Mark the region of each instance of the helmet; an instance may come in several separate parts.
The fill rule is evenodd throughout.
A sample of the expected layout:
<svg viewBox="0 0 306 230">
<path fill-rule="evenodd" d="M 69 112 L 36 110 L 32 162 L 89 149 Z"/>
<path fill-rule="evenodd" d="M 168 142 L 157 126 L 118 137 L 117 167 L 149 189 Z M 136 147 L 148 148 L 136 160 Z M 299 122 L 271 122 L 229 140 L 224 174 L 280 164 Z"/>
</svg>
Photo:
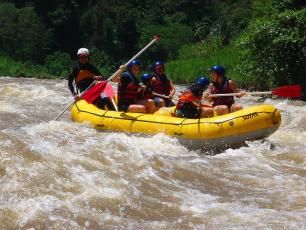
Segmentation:
<svg viewBox="0 0 306 230">
<path fill-rule="evenodd" d="M 149 74 L 148 73 L 144 74 L 141 78 L 141 81 L 144 83 L 148 80 L 152 78 L 153 77 L 152 74 Z"/>
<path fill-rule="evenodd" d="M 212 67 L 211 66 L 210 71 L 214 71 L 222 75 L 223 77 L 225 74 L 225 68 L 223 66 L 219 66 L 217 65 Z"/>
<path fill-rule="evenodd" d="M 131 69 L 133 66 L 138 65 L 136 66 L 141 66 L 141 62 L 140 61 L 135 59 L 134 61 L 133 59 L 133 61 L 129 63 L 127 67 L 129 68 L 127 69 Z"/>
<path fill-rule="evenodd" d="M 157 61 L 151 66 L 153 67 L 151 67 L 154 72 L 155 72 L 155 68 L 159 66 L 162 66 L 164 69 L 164 63 L 161 61 Z"/>
<path fill-rule="evenodd" d="M 86 48 L 80 48 L 77 53 L 77 56 L 84 55 L 85 56 L 89 56 L 90 54 L 88 49 Z"/>
<path fill-rule="evenodd" d="M 210 83 L 210 80 L 205 76 L 201 76 L 197 79 L 196 84 L 197 84 L 203 88 L 207 87 Z"/>
</svg>

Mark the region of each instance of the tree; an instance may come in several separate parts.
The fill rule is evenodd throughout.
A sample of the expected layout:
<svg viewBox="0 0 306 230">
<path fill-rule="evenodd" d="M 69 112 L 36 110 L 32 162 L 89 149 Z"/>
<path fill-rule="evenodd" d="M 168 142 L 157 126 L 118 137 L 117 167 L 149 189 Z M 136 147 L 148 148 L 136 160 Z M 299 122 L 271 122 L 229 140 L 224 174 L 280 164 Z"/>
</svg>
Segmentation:
<svg viewBox="0 0 306 230">
<path fill-rule="evenodd" d="M 274 6 L 268 16 L 263 17 L 250 24 L 247 30 L 241 38 L 238 44 L 239 55 L 241 63 L 237 69 L 245 78 L 250 83 L 262 89 L 288 84 L 301 84 L 305 90 L 306 62 L 306 8 L 298 9 L 293 9 L 291 4 L 287 10 L 283 8 L 280 12 L 279 7 Z M 278 4 L 284 3 L 288 3 L 288 0 L 278 1 Z"/>
<path fill-rule="evenodd" d="M 0 4 L 0 24 L 2 25 L 0 29 L 0 47 L 2 51 L 10 56 L 19 60 L 27 61 L 31 61 L 37 63 L 41 63 L 45 56 L 49 52 L 50 38 L 50 33 L 44 26 L 36 14 L 33 7 L 26 7 L 18 9 L 12 4 L 8 3 Z"/>
</svg>

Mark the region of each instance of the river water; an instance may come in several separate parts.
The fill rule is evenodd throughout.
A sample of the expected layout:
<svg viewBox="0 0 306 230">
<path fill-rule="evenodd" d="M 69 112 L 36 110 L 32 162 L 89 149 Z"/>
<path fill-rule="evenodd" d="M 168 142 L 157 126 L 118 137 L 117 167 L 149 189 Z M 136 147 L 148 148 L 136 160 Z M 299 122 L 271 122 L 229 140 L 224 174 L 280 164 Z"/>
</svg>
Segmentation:
<svg viewBox="0 0 306 230">
<path fill-rule="evenodd" d="M 150 137 L 129 136 L 122 133 L 103 133 L 90 128 L 85 124 L 72 123 L 67 111 L 59 121 L 52 121 L 70 100 L 66 80 L 45 80 L 2 77 L 0 81 L 0 229 L 306 229 L 306 102 L 275 99 L 261 99 L 247 96 L 239 101 L 246 106 L 264 103 L 272 104 L 282 111 L 282 125 L 278 131 L 265 140 L 249 142 L 244 146 L 237 149 L 228 149 L 220 153 L 192 151 L 185 148 L 176 139 L 161 135 Z"/>
</svg>

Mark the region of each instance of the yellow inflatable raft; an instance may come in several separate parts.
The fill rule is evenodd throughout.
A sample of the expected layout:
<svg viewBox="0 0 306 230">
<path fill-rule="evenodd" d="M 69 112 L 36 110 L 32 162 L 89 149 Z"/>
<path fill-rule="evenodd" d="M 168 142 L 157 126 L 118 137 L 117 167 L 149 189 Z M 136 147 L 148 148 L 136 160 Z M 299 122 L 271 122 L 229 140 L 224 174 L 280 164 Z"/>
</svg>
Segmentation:
<svg viewBox="0 0 306 230">
<path fill-rule="evenodd" d="M 150 135 L 161 133 L 178 138 L 184 144 L 190 147 L 201 148 L 216 146 L 230 146 L 243 143 L 247 140 L 253 140 L 267 137 L 276 131 L 280 125 L 281 121 L 281 116 L 279 111 L 272 105 L 261 105 L 249 107 L 239 111 L 225 115 L 211 118 L 191 119 L 178 118 L 160 115 L 156 115 L 136 113 L 130 113 L 101 110 L 83 100 L 80 100 L 74 104 L 71 110 L 72 120 L 78 122 L 88 122 L 98 129 L 106 131 L 115 131 L 133 133 L 140 133 Z"/>
</svg>

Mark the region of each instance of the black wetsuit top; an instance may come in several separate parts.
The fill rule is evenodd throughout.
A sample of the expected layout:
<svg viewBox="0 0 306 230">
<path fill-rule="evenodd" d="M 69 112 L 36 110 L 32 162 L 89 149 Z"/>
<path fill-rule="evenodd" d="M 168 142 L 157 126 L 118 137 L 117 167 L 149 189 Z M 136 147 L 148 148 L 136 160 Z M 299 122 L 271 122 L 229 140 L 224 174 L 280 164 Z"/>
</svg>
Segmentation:
<svg viewBox="0 0 306 230">
<path fill-rule="evenodd" d="M 77 78 L 81 70 L 87 70 L 96 76 L 101 76 L 101 74 L 99 70 L 96 67 L 89 63 L 84 63 L 86 64 L 77 63 L 72 69 L 69 75 L 68 76 L 68 85 L 70 90 L 72 94 L 76 94 L 73 83 L 74 84 L 75 84 L 77 89 L 81 92 L 88 88 L 89 85 L 93 83 L 94 79 L 91 77 L 86 78 L 81 80 L 78 82 L 77 83 Z"/>
</svg>

